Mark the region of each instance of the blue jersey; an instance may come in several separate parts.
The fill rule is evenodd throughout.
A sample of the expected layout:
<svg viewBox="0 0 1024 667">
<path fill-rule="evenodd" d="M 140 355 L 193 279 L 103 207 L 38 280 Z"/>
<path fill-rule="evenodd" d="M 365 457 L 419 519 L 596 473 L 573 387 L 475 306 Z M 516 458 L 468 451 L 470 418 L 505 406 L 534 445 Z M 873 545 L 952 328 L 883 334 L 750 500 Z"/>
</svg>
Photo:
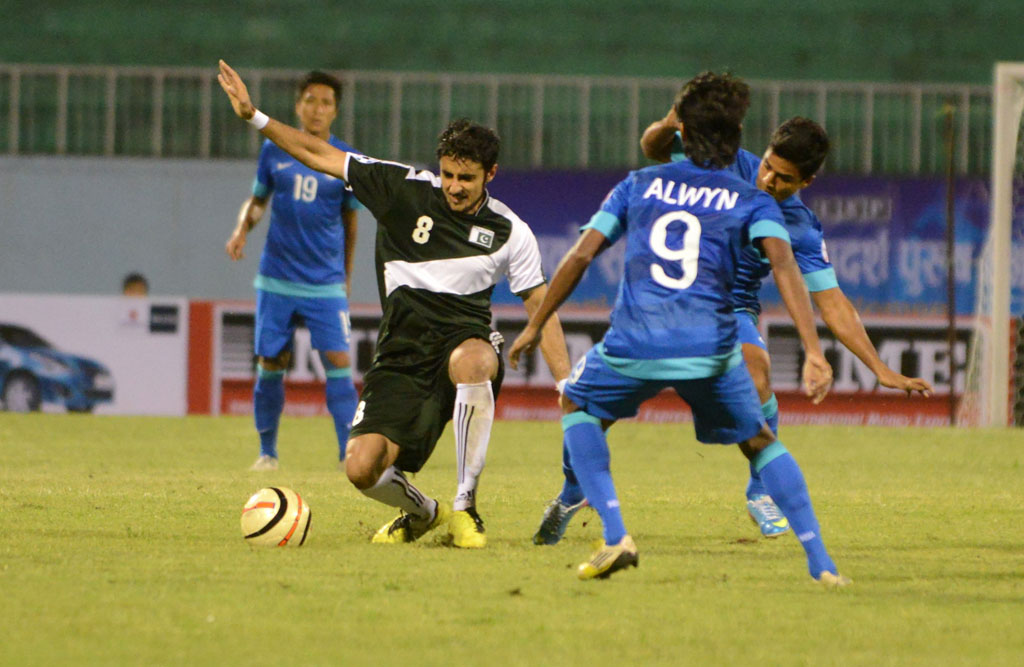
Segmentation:
<svg viewBox="0 0 1024 667">
<path fill-rule="evenodd" d="M 778 204 L 783 214 L 786 227 L 791 239 L 792 249 L 800 271 L 810 292 L 827 290 L 838 286 L 834 269 L 829 261 L 821 225 L 814 213 L 795 194 Z M 734 298 L 736 309 L 750 312 L 756 315 L 761 312 L 759 293 L 763 279 L 771 272 L 770 264 L 754 247 L 745 250 L 738 267 Z M 743 180 L 755 185 L 761 160 L 751 152 L 741 149 L 736 159 L 727 169 Z M 673 161 L 686 160 L 682 150 L 681 138 L 677 132 L 672 146 L 671 155 Z"/>
<path fill-rule="evenodd" d="M 742 251 L 753 239 L 772 236 L 788 240 L 781 213 L 771 197 L 723 170 L 703 169 L 687 161 L 649 167 L 633 172 L 617 185 L 585 228 L 595 228 L 612 242 L 626 236 L 624 273 L 611 316 L 610 327 L 602 342 L 602 354 L 616 369 L 635 377 L 708 377 L 723 372 L 716 364 L 724 358 L 737 356 L 737 328 L 731 293 Z"/>
<path fill-rule="evenodd" d="M 254 195 L 263 198 L 273 194 L 270 210 L 270 222 L 255 284 L 258 289 L 297 296 L 345 296 L 344 233 L 341 211 L 359 208 L 359 203 L 341 179 L 310 169 L 268 140 L 262 146 L 253 191 Z M 352 148 L 332 135 L 328 140 L 331 145 L 344 151 L 355 152 Z"/>
</svg>

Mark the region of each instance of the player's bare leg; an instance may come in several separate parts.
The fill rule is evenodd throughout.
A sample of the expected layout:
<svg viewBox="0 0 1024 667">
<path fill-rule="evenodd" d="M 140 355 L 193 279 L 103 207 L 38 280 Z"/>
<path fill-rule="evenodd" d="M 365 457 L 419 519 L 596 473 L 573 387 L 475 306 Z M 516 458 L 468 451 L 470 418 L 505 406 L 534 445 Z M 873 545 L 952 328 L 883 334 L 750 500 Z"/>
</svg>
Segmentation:
<svg viewBox="0 0 1024 667">
<path fill-rule="evenodd" d="M 449 527 L 454 546 L 465 548 L 482 548 L 487 544 L 482 520 L 476 510 L 476 490 L 485 462 L 494 415 L 494 400 L 491 382 L 498 374 L 498 358 L 492 343 L 473 337 L 461 343 L 452 353 L 449 359 L 449 376 L 456 388 L 455 406 L 453 411 L 458 475 L 458 490 L 453 505 L 454 512 Z"/>
<path fill-rule="evenodd" d="M 348 441 L 345 463 L 347 476 L 354 486 L 367 496 L 387 505 L 401 509 L 400 515 L 380 528 L 371 539 L 375 543 L 395 543 L 412 542 L 447 520 L 449 513 L 446 507 L 421 493 L 394 465 L 399 453 L 398 445 L 381 434 L 370 433 L 357 436 Z"/>
</svg>

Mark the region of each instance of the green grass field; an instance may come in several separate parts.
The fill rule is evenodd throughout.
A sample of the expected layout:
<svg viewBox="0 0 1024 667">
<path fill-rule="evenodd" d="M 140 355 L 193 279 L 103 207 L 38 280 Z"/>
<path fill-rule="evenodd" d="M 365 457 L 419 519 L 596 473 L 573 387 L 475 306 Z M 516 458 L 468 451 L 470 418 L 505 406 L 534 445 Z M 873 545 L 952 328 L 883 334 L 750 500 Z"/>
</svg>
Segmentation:
<svg viewBox="0 0 1024 667">
<path fill-rule="evenodd" d="M 612 463 L 627 524 L 641 551 L 641 565 L 605 581 L 577 582 L 574 570 L 601 534 L 595 513 L 582 512 L 558 547 L 535 547 L 529 542 L 544 505 L 560 485 L 560 431 L 555 423 L 497 423 L 481 488 L 480 511 L 487 522 L 489 546 L 473 553 L 447 547 L 431 535 L 414 545 L 370 545 L 369 536 L 394 513 L 358 494 L 335 468 L 333 432 L 327 419 L 285 419 L 281 429 L 282 470 L 267 474 L 246 471 L 256 454 L 251 421 L 243 418 L 129 418 L 0 414 L 0 665 L 85 664 L 519 665 L 748 664 L 758 665 L 1021 664 L 1024 646 L 1024 431 L 913 430 L 872 428 L 785 427 L 784 440 L 804 469 L 830 551 L 854 586 L 827 593 L 811 583 L 799 545 L 791 534 L 774 541 L 759 539 L 742 502 L 747 466 L 736 448 L 698 446 L 689 427 L 621 424 L 611 431 Z M 302 549 L 255 549 L 243 542 L 238 521 L 243 503 L 259 487 L 273 484 L 298 489 L 314 510 L 310 538 Z M 453 443 L 448 433 L 415 484 L 447 501 L 455 491 Z"/>
</svg>

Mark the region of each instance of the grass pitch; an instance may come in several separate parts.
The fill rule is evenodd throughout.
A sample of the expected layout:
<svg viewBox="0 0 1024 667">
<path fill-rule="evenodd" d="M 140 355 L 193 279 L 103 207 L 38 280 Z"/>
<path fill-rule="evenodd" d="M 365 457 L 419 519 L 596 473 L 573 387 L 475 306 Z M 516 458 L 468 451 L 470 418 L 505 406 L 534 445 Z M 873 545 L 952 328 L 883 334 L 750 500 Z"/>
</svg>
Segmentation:
<svg viewBox="0 0 1024 667">
<path fill-rule="evenodd" d="M 595 513 L 580 512 L 560 546 L 540 548 L 529 543 L 545 503 L 560 487 L 560 431 L 556 423 L 498 423 L 481 487 L 480 511 L 487 524 L 489 544 L 482 552 L 459 551 L 430 536 L 413 545 L 370 545 L 370 534 L 395 514 L 357 493 L 336 469 L 332 427 L 326 419 L 284 419 L 281 432 L 282 468 L 272 473 L 247 472 L 257 453 L 251 420 L 240 418 L 128 418 L 0 414 L 0 664 L 171 664 L 433 665 L 832 664 L 1018 664 L 1024 652 L 1024 432 L 812 427 L 784 427 L 783 438 L 804 469 L 828 545 L 838 565 L 856 583 L 845 591 L 823 592 L 810 582 L 801 548 L 791 533 L 775 541 L 761 539 L 744 513 L 745 461 L 735 448 L 698 446 L 689 426 L 619 424 L 611 431 L 612 463 L 627 524 L 640 549 L 641 565 L 605 581 L 577 582 L 574 569 L 601 536 Z M 266 484 L 298 489 L 314 510 L 310 538 L 302 549 L 254 549 L 243 543 L 238 522 L 243 502 Z M 449 432 L 415 483 L 425 492 L 448 501 L 455 491 L 454 448 Z"/>
</svg>

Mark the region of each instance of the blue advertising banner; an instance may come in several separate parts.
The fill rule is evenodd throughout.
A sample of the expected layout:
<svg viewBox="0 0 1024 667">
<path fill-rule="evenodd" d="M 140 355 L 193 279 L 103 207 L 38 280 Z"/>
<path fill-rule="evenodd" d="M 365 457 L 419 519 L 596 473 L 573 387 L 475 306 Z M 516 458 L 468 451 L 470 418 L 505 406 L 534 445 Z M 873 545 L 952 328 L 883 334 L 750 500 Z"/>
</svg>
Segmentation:
<svg viewBox="0 0 1024 667">
<path fill-rule="evenodd" d="M 842 289 L 862 312 L 886 314 L 945 314 L 946 305 L 945 182 L 941 179 L 895 179 L 821 176 L 803 192 L 803 199 L 822 221 L 827 250 Z M 539 240 L 546 274 L 550 277 L 562 256 L 578 237 L 578 229 L 595 213 L 606 195 L 627 172 L 501 172 L 490 187 L 491 193 L 508 205 L 531 226 Z M 988 230 L 988 184 L 980 179 L 959 179 L 956 185 L 955 291 L 958 314 L 970 314 L 974 307 L 977 258 Z M 571 302 L 577 305 L 610 307 L 614 302 L 623 257 L 620 243 L 603 253 L 575 291 Z M 1024 312 L 1024 260 L 1024 244 L 1014 243 L 1014 313 Z M 782 305 L 771 279 L 760 294 L 766 306 Z M 495 290 L 495 303 L 518 303 L 505 286 Z"/>
</svg>

